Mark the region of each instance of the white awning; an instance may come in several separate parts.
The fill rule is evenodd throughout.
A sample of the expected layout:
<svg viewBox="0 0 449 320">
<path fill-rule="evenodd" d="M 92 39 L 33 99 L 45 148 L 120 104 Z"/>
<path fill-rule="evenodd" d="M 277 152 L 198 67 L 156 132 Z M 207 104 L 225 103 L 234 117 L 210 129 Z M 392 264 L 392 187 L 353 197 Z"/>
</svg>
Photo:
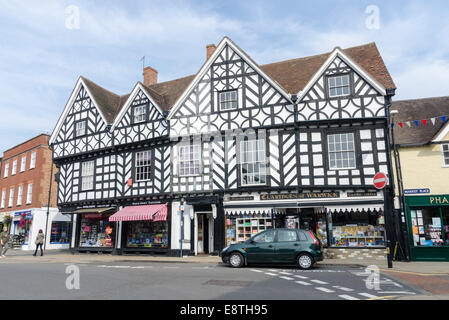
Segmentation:
<svg viewBox="0 0 449 320">
<path fill-rule="evenodd" d="M 71 220 L 71 216 L 68 214 L 65 215 L 65 214 L 59 212 L 53 217 L 52 221 L 57 222 L 70 222 Z"/>
<path fill-rule="evenodd" d="M 346 205 L 330 206 L 326 206 L 322 208 L 325 209 L 329 212 L 333 213 L 343 211 L 341 212 L 350 211 L 360 211 L 358 212 L 367 211 L 382 211 L 384 210 L 384 206 L 383 202 L 378 204 L 358 204 Z"/>
<path fill-rule="evenodd" d="M 280 209 L 269 207 L 263 207 L 261 208 L 224 208 L 225 214 L 228 215 L 254 215 L 261 214 L 259 215 L 268 214 L 278 214 L 285 213 L 284 209 Z"/>
</svg>

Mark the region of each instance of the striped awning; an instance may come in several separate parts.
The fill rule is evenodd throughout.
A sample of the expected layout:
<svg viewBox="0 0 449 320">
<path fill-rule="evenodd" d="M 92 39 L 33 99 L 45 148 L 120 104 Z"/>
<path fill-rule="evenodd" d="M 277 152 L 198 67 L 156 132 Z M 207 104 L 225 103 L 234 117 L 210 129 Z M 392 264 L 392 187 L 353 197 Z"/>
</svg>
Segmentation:
<svg viewBox="0 0 449 320">
<path fill-rule="evenodd" d="M 167 217 L 167 204 L 156 204 L 154 205 L 128 206 L 117 212 L 110 217 L 108 221 L 141 221 L 145 220 L 160 221 L 166 221 Z"/>
<path fill-rule="evenodd" d="M 254 215 L 261 214 L 259 215 L 268 214 L 277 214 L 284 213 L 284 211 L 283 210 L 269 207 L 264 207 L 262 208 L 225 208 L 225 214 L 228 215 Z"/>
</svg>

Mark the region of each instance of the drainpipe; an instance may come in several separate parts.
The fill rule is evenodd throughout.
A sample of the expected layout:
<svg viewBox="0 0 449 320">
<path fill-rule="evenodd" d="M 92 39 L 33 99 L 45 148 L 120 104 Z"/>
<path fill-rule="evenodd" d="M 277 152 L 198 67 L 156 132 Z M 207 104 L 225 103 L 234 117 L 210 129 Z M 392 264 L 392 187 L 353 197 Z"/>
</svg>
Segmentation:
<svg viewBox="0 0 449 320">
<path fill-rule="evenodd" d="M 53 173 L 53 161 L 51 161 L 51 166 L 50 181 L 48 197 L 47 208 L 46 226 L 45 235 L 44 233 L 45 238 L 44 243 L 44 250 L 46 249 L 47 239 L 48 227 L 49 215 L 50 211 L 51 193 L 52 189 Z M 49 149 L 52 150 L 51 146 L 49 146 Z M 53 155 L 52 158 L 53 160 Z"/>
</svg>

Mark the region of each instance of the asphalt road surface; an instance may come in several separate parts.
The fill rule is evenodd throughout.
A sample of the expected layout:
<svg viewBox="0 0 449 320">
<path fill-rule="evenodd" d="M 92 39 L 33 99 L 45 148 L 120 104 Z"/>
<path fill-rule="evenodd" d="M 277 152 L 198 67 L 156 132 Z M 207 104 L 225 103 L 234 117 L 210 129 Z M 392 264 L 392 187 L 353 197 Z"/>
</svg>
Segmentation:
<svg viewBox="0 0 449 320">
<path fill-rule="evenodd" d="M 51 263 L 21 264 L 16 263 L 0 264 L 0 299 L 140 299 L 209 300 L 347 300 L 362 300 L 396 296 L 413 295 L 419 293 L 417 290 L 384 274 L 380 274 L 380 290 L 368 289 L 365 282 L 369 274 L 359 267 L 319 265 L 317 269 L 303 271 L 295 268 L 277 267 L 251 267 L 236 269 L 221 264 L 173 263 L 165 263 L 134 261 L 126 261 L 107 264 L 89 263 L 72 265 Z M 79 290 L 76 284 L 76 275 L 79 275 Z"/>
</svg>

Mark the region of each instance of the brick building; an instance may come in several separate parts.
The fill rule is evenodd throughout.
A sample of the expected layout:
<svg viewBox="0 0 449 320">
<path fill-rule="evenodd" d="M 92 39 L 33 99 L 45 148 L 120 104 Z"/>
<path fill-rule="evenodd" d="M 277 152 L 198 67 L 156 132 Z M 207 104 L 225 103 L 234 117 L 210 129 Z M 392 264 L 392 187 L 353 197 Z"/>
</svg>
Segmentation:
<svg viewBox="0 0 449 320">
<path fill-rule="evenodd" d="M 8 227 L 13 238 L 14 247 L 32 251 L 35 247 L 34 240 L 40 228 L 46 233 L 46 249 L 68 248 L 68 241 L 70 233 L 70 219 L 60 214 L 56 206 L 57 186 L 54 180 L 50 182 L 57 170 L 54 165 L 52 171 L 52 153 L 48 143 L 49 135 L 41 134 L 4 152 L 2 159 L 0 182 L 0 224 Z"/>
</svg>

